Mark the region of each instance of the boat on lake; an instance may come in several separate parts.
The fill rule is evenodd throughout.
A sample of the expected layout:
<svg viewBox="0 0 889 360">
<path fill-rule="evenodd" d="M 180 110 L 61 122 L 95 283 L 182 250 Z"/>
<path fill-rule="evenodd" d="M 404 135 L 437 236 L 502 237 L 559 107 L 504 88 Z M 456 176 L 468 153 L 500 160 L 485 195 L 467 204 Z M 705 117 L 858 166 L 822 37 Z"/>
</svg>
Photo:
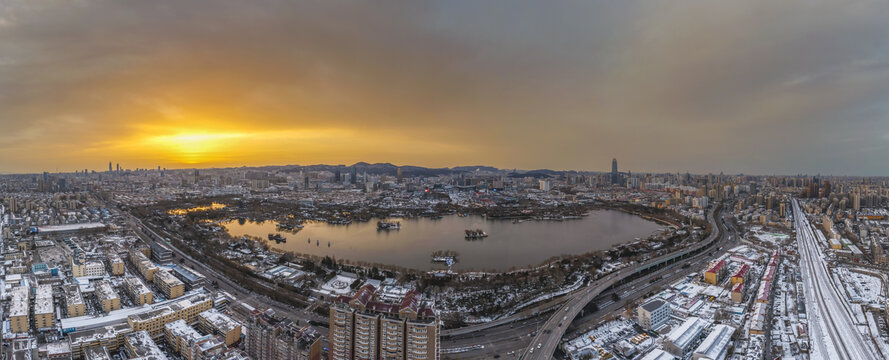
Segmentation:
<svg viewBox="0 0 889 360">
<path fill-rule="evenodd" d="M 378 221 L 377 225 L 377 229 L 380 230 L 398 230 L 402 227 L 401 226 L 400 222 L 390 222 Z"/>
<path fill-rule="evenodd" d="M 278 243 L 286 242 L 286 237 L 284 237 L 279 234 L 270 234 L 272 233 L 268 234 L 268 239 L 271 240 L 272 240 Z"/>
<path fill-rule="evenodd" d="M 480 229 L 470 230 L 472 229 L 466 229 L 465 232 L 465 238 L 470 239 L 481 239 L 489 236 L 487 233 Z"/>
</svg>

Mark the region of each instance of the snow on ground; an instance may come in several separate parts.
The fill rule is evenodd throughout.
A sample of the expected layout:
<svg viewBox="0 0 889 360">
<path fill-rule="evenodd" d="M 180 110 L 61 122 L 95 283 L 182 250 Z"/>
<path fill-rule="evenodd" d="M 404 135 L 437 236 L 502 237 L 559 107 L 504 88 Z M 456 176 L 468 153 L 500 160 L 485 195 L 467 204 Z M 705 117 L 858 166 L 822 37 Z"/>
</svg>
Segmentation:
<svg viewBox="0 0 889 360">
<path fill-rule="evenodd" d="M 583 277 L 579 277 L 574 283 L 555 292 L 550 293 L 539 296 L 529 301 L 518 306 L 515 311 L 511 312 L 509 315 L 519 310 L 532 305 L 538 302 L 550 299 L 554 297 L 570 293 L 578 289 L 582 286 L 584 279 Z"/>
<path fill-rule="evenodd" d="M 755 226 L 750 229 L 752 231 L 755 237 L 761 241 L 777 245 L 784 243 L 788 238 L 789 240 L 789 235 L 785 234 L 768 232 L 763 230 L 761 226 Z"/>
<path fill-rule="evenodd" d="M 329 295 L 348 295 L 352 290 L 350 286 L 353 282 L 357 280 L 356 278 L 342 275 L 337 275 L 332 279 L 330 280 L 322 286 L 319 292 Z"/>
<path fill-rule="evenodd" d="M 854 303 L 873 304 L 878 305 L 882 304 L 883 300 L 880 294 L 883 293 L 881 278 L 874 276 L 852 271 L 846 268 L 837 268 L 836 273 L 843 283 L 850 301 Z"/>
</svg>

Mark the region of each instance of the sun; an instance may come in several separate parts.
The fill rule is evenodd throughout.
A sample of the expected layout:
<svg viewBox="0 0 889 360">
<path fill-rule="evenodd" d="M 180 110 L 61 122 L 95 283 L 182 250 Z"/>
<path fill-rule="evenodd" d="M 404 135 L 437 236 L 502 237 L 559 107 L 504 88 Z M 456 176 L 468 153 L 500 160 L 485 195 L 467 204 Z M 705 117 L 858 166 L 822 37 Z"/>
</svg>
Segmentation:
<svg viewBox="0 0 889 360">
<path fill-rule="evenodd" d="M 237 140 L 245 138 L 247 134 L 237 133 L 184 132 L 182 132 L 171 135 L 163 135 L 150 138 L 148 142 L 158 149 L 158 151 L 166 153 L 175 161 L 187 164 L 194 164 L 210 162 L 224 156 L 234 150 L 232 146 Z"/>
</svg>

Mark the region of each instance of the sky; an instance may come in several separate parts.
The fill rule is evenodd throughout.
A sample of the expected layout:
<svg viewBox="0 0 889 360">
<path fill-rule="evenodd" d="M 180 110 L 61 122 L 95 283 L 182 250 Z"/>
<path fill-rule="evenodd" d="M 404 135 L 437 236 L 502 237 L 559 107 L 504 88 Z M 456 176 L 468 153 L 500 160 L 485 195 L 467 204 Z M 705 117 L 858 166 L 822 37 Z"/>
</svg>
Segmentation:
<svg viewBox="0 0 889 360">
<path fill-rule="evenodd" d="M 889 5 L 880 1 L 694 1 L 455 1 L 113 0 L 0 0 L 0 173 L 105 170 L 110 160 L 126 168 L 176 168 L 329 163 L 380 162 L 437 167 L 481 164 L 505 168 L 607 171 L 616 157 L 622 170 L 707 173 L 889 175 Z"/>
</svg>

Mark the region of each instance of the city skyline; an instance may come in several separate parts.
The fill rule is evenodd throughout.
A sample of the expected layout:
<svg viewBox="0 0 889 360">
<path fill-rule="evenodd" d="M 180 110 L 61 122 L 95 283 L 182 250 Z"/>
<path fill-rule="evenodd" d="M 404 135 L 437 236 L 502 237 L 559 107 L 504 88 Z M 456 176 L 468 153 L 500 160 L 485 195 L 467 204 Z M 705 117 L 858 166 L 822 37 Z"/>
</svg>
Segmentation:
<svg viewBox="0 0 889 360">
<path fill-rule="evenodd" d="M 0 172 L 0 175 L 38 175 L 43 173 L 56 174 L 72 174 L 83 173 L 100 174 L 117 173 L 133 171 L 178 171 L 201 170 L 219 170 L 245 168 L 253 168 L 320 167 L 334 167 L 353 168 L 357 166 L 364 166 L 387 165 L 395 167 L 396 171 L 404 167 L 420 168 L 434 170 L 438 169 L 487 168 L 493 168 L 499 171 L 535 172 L 544 171 L 551 171 L 555 173 L 585 173 L 608 174 L 611 182 L 616 182 L 615 173 L 615 162 L 618 158 L 613 158 L 609 168 L 595 169 L 526 168 L 507 168 L 478 163 L 472 164 L 453 164 L 441 166 L 423 166 L 415 164 L 394 164 L 390 162 L 374 162 L 360 161 L 353 163 L 309 163 L 303 164 L 293 163 L 246 165 L 190 167 L 180 167 L 168 168 L 159 166 L 135 167 L 128 167 L 119 163 L 109 162 L 109 169 L 87 167 L 86 168 L 67 170 L 8 173 Z M 767 174 L 763 173 L 725 172 L 724 171 L 712 172 L 668 171 L 652 171 L 644 169 L 629 169 L 621 167 L 616 174 L 680 174 L 703 175 L 744 176 L 810 177 L 867 178 L 882 178 L 888 176 L 878 175 L 859 175 L 816 173 L 771 173 Z M 349 174 L 343 173 L 343 178 L 348 179 Z M 397 172 L 391 176 L 397 176 Z"/>
<path fill-rule="evenodd" d="M 281 164 L 387 162 L 435 167 L 480 163 L 505 168 L 601 169 L 615 155 L 628 167 L 652 171 L 812 174 L 888 175 L 889 130 L 886 125 L 889 70 L 886 62 L 887 10 L 877 2 L 847 4 L 799 2 L 689 3 L 600 2 L 548 5 L 523 2 L 507 8 L 475 3 L 401 4 L 383 7 L 357 3 L 220 2 L 209 8 L 198 2 L 113 2 L 93 0 L 74 3 L 10 1 L 0 6 L 0 147 L 0 173 L 15 173 L 94 168 L 112 154 L 131 168 L 178 168 Z M 328 20 L 364 14 L 348 24 Z"/>
</svg>

